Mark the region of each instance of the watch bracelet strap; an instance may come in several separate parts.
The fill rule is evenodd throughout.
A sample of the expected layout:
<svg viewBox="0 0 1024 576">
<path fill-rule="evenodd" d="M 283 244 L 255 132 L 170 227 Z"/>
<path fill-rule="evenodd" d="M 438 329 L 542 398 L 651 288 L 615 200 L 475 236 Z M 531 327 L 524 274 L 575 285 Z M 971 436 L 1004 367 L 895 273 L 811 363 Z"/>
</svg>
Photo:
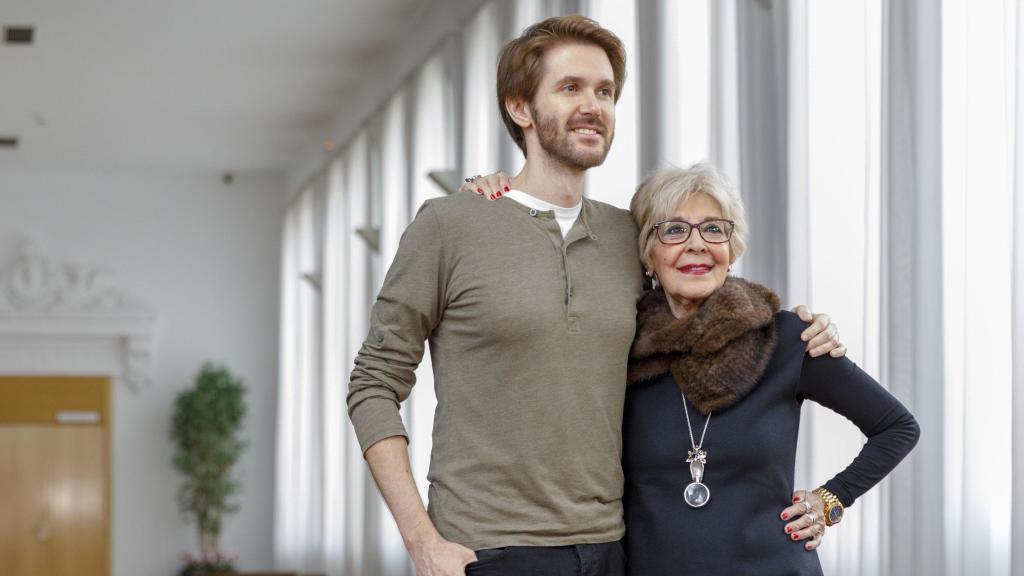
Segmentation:
<svg viewBox="0 0 1024 576">
<path fill-rule="evenodd" d="M 831 520 L 828 512 L 830 508 L 837 507 L 844 510 L 844 507 L 838 497 L 823 486 L 813 489 L 814 493 L 821 497 L 825 504 L 826 511 L 825 516 L 825 521 L 827 526 L 831 526 L 834 524 Z"/>
</svg>

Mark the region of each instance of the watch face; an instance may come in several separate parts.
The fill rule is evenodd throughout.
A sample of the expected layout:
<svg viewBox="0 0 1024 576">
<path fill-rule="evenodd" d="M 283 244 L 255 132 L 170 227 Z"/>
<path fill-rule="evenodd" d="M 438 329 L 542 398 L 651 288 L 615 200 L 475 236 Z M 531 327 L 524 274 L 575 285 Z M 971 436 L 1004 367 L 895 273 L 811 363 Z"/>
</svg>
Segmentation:
<svg viewBox="0 0 1024 576">
<path fill-rule="evenodd" d="M 828 514 L 829 522 L 833 524 L 838 522 L 842 519 L 843 513 L 843 508 L 836 506 L 829 509 Z"/>
</svg>

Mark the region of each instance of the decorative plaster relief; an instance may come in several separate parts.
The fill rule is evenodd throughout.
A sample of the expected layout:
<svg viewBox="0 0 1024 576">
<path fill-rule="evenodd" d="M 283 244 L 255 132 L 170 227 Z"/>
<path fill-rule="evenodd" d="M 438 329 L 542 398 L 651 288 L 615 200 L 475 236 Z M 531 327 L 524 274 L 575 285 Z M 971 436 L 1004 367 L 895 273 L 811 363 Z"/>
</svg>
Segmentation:
<svg viewBox="0 0 1024 576">
<path fill-rule="evenodd" d="M 149 307 L 117 290 L 111 281 L 112 275 L 109 271 L 70 264 L 56 267 L 31 240 L 21 240 L 11 262 L 0 269 L 0 372 L 36 373 L 42 370 L 51 370 L 55 373 L 91 372 L 109 363 L 96 356 L 87 362 L 81 350 L 89 349 L 93 352 L 116 351 L 116 366 L 109 366 L 136 392 L 151 385 L 152 336 L 156 317 Z M 33 367 L 31 358 L 36 358 L 41 365 Z"/>
</svg>

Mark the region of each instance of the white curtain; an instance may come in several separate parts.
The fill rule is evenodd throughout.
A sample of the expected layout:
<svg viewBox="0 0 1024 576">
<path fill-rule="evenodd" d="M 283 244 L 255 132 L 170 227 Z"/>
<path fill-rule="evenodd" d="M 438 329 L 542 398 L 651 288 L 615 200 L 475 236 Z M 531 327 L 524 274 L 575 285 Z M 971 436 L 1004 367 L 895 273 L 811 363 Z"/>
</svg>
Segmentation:
<svg viewBox="0 0 1024 576">
<path fill-rule="evenodd" d="M 880 374 L 880 214 L 881 46 L 882 18 L 880 0 L 852 3 L 835 0 L 791 3 L 789 24 L 789 124 L 790 240 L 790 302 L 807 304 L 819 311 L 827 311 L 841 327 L 852 360 L 886 385 Z M 880 504 L 887 488 L 886 481 L 860 498 L 840 529 L 831 531 L 819 554 L 826 574 L 879 574 L 885 544 L 882 529 L 886 516 Z M 801 431 L 805 459 L 798 475 L 798 486 L 808 489 L 821 484 L 847 465 L 863 446 L 863 435 L 843 417 L 809 402 Z M 794 299 L 799 278 L 800 300 Z"/>
<path fill-rule="evenodd" d="M 384 525 L 369 518 L 366 511 L 375 509 L 362 456 L 346 416 L 345 392 L 355 350 L 364 338 L 371 266 L 366 246 L 355 233 L 369 221 L 367 135 L 359 134 L 329 167 L 317 189 L 304 192 L 288 211 L 283 242 L 281 352 L 282 356 L 277 429 L 277 482 L 275 490 L 275 562 L 277 569 L 307 572 L 324 572 L 330 575 L 361 574 L 379 557 L 367 552 L 367 527 Z"/>
<path fill-rule="evenodd" d="M 346 518 L 352 506 L 345 499 L 346 464 L 350 459 L 350 452 L 359 450 L 347 421 L 345 410 L 346 381 L 349 368 L 344 362 L 344 355 L 338 353 L 349 348 L 348 334 L 346 328 L 347 279 L 349 275 L 348 246 L 351 239 L 347 231 L 345 199 L 347 178 L 345 159 L 331 162 L 329 169 L 325 210 L 324 265 L 323 283 L 324 291 L 324 352 L 323 359 L 324 367 L 322 416 L 324 437 L 322 458 L 324 462 L 323 501 L 321 512 L 324 517 L 323 568 L 328 576 L 338 576 L 344 573 L 346 542 Z M 285 496 L 279 488 L 279 499 Z M 282 566 L 278 568 L 298 568 L 293 566 Z"/>
<path fill-rule="evenodd" d="M 283 231 L 281 257 L 281 300 L 280 311 L 279 382 L 276 425 L 276 465 L 275 488 L 277 494 L 294 492 L 298 485 L 290 473 L 294 468 L 292 461 L 297 440 L 293 431 L 299 415 L 295 413 L 292 391 L 298 361 L 297 336 L 299 331 L 296 296 L 298 283 L 296 279 L 299 267 L 297 253 L 299 239 L 298 232 L 297 211 L 289 210 L 286 216 Z M 300 546 L 304 546 L 304 532 L 300 532 L 295 520 L 283 506 L 282 499 L 278 496 L 275 500 L 274 549 L 277 564 L 297 561 Z"/>
<path fill-rule="evenodd" d="M 787 207 L 786 292 L 791 303 L 803 302 L 830 313 L 840 324 L 852 358 L 881 380 L 916 413 L 924 432 L 918 448 L 887 482 L 862 497 L 841 526 L 830 532 L 820 554 L 827 574 L 1004 574 L 1024 571 L 1010 544 L 1024 541 L 1022 512 L 1021 447 L 1011 443 L 1012 434 L 1024 436 L 1019 424 L 1024 401 L 1012 385 L 1020 376 L 1021 322 L 1000 311 L 1013 309 L 1020 319 L 1019 252 L 1014 252 L 1019 156 L 1019 2 L 970 3 L 957 0 L 858 3 L 796 0 L 787 3 L 752 2 L 739 5 L 742 163 L 745 193 L 756 231 L 776 203 Z M 849 460 L 862 441 L 846 421 L 814 408 L 803 423 L 798 484 L 816 485 Z M 769 282 L 772 249 L 749 254 L 747 266 Z M 766 144 L 781 143 L 783 173 L 767 161 Z M 779 127 L 777 93 L 787 102 Z M 973 222 L 985 222 L 985 233 L 974 230 Z M 785 77 L 780 85 L 765 70 Z"/>
<path fill-rule="evenodd" d="M 343 290 L 327 289 L 333 298 L 336 291 L 343 293 L 344 319 L 347 347 L 340 352 L 346 372 L 340 385 L 347 390 L 347 374 L 353 364 L 355 355 L 368 330 L 368 304 L 371 298 L 370 289 L 371 264 L 368 247 L 356 232 L 369 224 L 368 196 L 370 187 L 368 137 L 364 130 L 350 143 L 346 158 L 346 179 L 344 204 L 346 215 L 344 234 L 348 236 L 346 279 Z M 360 450 L 346 450 L 344 466 L 344 497 L 347 507 L 345 517 L 344 574 L 364 574 L 374 558 L 367 551 L 372 548 L 372 530 L 367 530 L 369 513 L 375 505 L 374 488 Z M 350 448 L 354 443 L 354 432 L 346 421 L 345 430 Z"/>
<path fill-rule="evenodd" d="M 1012 310 L 1013 236 L 1013 198 L 1016 148 L 1015 132 L 1018 97 L 1016 93 L 1018 3 L 1013 1 L 969 2 L 962 0 L 944 0 L 942 7 L 942 138 L 941 163 L 943 223 L 942 261 L 944 306 L 946 402 L 943 435 L 945 464 L 946 562 L 949 574 L 1008 574 L 1010 570 L 1011 518 L 1001 498 L 976 498 L 976 494 L 1012 494 L 1012 369 L 1013 363 L 1012 316 L 1004 313 L 977 313 L 979 304 L 989 311 Z M 976 221 L 984 224 L 984 231 L 974 229 Z"/>
<path fill-rule="evenodd" d="M 635 138 L 639 154 L 638 179 L 654 170 L 668 166 L 685 167 L 699 161 L 707 161 L 718 156 L 712 149 L 726 143 L 712 135 L 712 128 L 721 119 L 729 118 L 735 127 L 735 49 L 715 40 L 723 36 L 735 40 L 734 19 L 720 18 L 722 14 L 734 9 L 735 3 L 730 0 L 712 3 L 707 0 L 682 0 L 671 2 L 638 2 L 636 13 L 636 43 L 628 58 L 636 61 L 635 72 L 626 82 L 635 86 L 638 126 Z M 628 108 L 625 116 L 619 122 L 630 123 Z M 724 27 L 731 23 L 733 33 L 731 37 Z M 715 64 L 721 64 L 726 72 L 720 73 Z"/>
<path fill-rule="evenodd" d="M 483 174 L 493 172 L 501 168 L 501 158 L 499 138 L 506 138 L 503 125 L 497 113 L 495 71 L 498 54 L 502 41 L 504 25 L 499 18 L 504 15 L 502 3 L 493 1 L 484 4 L 466 26 L 462 36 L 463 71 L 462 102 L 461 168 L 468 172 Z"/>
<path fill-rule="evenodd" d="M 790 13 L 798 2 L 738 1 L 736 5 L 737 102 L 738 112 L 740 192 L 745 202 L 751 232 L 747 253 L 737 271 L 747 278 L 771 287 L 781 295 L 784 301 L 789 301 L 789 272 L 791 262 L 786 243 L 779 238 L 781 230 L 788 230 L 789 188 L 788 154 L 790 133 L 788 126 L 790 112 L 788 82 L 790 75 L 790 63 L 787 58 Z"/>
<path fill-rule="evenodd" d="M 1012 302 L 1012 344 L 1013 366 L 1012 371 L 1013 409 L 1012 440 L 1013 444 L 1012 467 L 1013 482 L 1012 493 L 1011 557 L 1012 575 L 1024 576 L 1024 73 L 1020 70 L 1024 62 L 1024 12 L 1018 3 L 1016 17 L 1012 22 L 1015 29 L 1015 51 L 1013 107 L 1014 119 L 1013 165 L 1012 224 L 1013 233 L 1011 294 Z"/>
<path fill-rule="evenodd" d="M 320 274 L 316 236 L 316 188 L 312 187 L 302 192 L 290 207 L 285 222 L 282 252 L 281 354 L 277 425 L 277 459 L 274 539 L 276 563 L 318 570 L 322 553 L 322 455 L 323 439 L 320 428 L 320 379 L 319 364 L 320 336 L 318 319 L 320 298 L 316 277 Z M 289 494 L 287 499 L 280 498 L 280 494 Z"/>
<path fill-rule="evenodd" d="M 1013 469 L 1011 547 L 1012 575 L 1024 576 L 1024 73 L 1020 70 L 1024 62 L 1024 12 L 1018 3 L 1016 18 L 1012 21 L 1016 31 L 1015 44 L 1014 89 L 1013 108 L 1015 119 L 1014 125 L 1013 162 L 1012 226 L 1014 242 L 1012 252 L 1012 298 L 1013 410 Z"/>
<path fill-rule="evenodd" d="M 711 12 L 714 8 L 709 0 L 684 0 L 664 3 L 664 11 L 658 20 L 661 52 L 659 76 L 661 80 L 657 125 L 663 127 L 658 137 L 662 143 L 662 161 L 657 164 L 685 167 L 697 162 L 710 160 L 712 108 L 712 34 L 717 31 L 713 24 Z M 641 77 L 637 82 L 643 82 L 639 92 L 645 92 L 651 79 Z M 645 131 L 641 140 L 641 147 L 651 139 Z M 722 90 L 715 90 L 715 95 L 723 94 Z"/>
<path fill-rule="evenodd" d="M 956 512 L 946 508 L 943 431 L 946 427 L 943 324 L 941 165 L 941 19 L 937 2 L 914 1 L 886 5 L 883 146 L 885 165 L 883 172 L 883 376 L 894 392 L 909 405 L 920 423 L 922 436 L 916 449 L 891 479 L 891 557 L 888 574 L 942 574 L 955 571 L 944 555 L 957 553 L 944 538 L 944 523 Z"/>
<path fill-rule="evenodd" d="M 639 179 L 639 157 L 638 140 L 639 114 L 637 104 L 638 85 L 636 56 L 637 52 L 637 8 L 635 3 L 618 0 L 589 0 L 586 15 L 593 18 L 612 31 L 622 40 L 627 52 L 626 84 L 616 106 L 616 122 L 614 143 L 604 163 L 587 171 L 586 180 L 586 195 L 590 198 L 627 209 Z"/>
</svg>

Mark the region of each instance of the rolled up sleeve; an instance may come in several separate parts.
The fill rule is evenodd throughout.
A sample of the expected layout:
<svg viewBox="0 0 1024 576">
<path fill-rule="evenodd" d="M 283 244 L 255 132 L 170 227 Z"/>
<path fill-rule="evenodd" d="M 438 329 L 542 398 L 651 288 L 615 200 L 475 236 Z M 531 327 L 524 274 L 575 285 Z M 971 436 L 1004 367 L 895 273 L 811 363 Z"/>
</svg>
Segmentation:
<svg viewBox="0 0 1024 576">
<path fill-rule="evenodd" d="M 408 436 L 399 412 L 400 403 L 408 397 L 415 383 L 415 371 L 422 358 L 426 340 L 440 319 L 444 298 L 444 251 L 441 226 L 434 207 L 427 201 L 403 235 L 396 254 L 371 313 L 369 332 L 356 357 L 350 379 L 347 397 L 348 412 L 363 453 L 375 443 L 390 436 Z"/>
</svg>

